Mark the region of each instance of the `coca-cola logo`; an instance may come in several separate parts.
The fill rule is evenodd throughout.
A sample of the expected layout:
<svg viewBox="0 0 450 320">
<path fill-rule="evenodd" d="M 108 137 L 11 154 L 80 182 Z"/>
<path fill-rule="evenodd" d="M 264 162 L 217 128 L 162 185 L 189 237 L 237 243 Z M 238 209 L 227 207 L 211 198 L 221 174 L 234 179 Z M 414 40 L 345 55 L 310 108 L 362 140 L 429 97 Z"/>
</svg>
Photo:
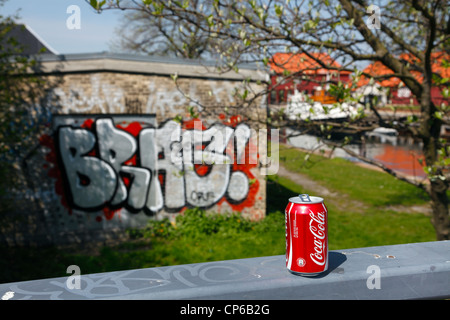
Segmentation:
<svg viewBox="0 0 450 320">
<path fill-rule="evenodd" d="M 325 264 L 326 260 L 326 224 L 325 226 L 326 220 L 326 211 L 315 214 L 311 209 L 309 214 L 311 219 L 309 225 L 309 229 L 311 233 L 314 237 L 314 253 L 311 253 L 310 256 L 311 260 L 316 264 L 321 266 Z"/>
</svg>

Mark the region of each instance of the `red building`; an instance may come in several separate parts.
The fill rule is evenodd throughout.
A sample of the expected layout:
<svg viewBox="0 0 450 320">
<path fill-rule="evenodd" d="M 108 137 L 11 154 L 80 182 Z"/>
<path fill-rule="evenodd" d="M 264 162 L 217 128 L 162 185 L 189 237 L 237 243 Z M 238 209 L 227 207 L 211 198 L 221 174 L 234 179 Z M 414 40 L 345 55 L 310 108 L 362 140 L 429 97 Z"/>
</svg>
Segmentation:
<svg viewBox="0 0 450 320">
<path fill-rule="evenodd" d="M 357 85 L 360 88 L 375 85 L 388 90 L 385 90 L 386 94 L 386 103 L 396 105 L 419 105 L 417 99 L 398 77 L 394 77 L 370 82 L 370 78 L 362 75 Z M 450 78 L 450 68 L 444 68 L 442 65 L 443 59 L 450 61 L 450 56 L 443 52 L 432 53 L 432 71 L 438 74 L 443 78 Z M 371 64 L 362 71 L 374 77 L 392 74 L 394 72 L 380 62 L 376 61 L 375 63 Z M 436 86 L 430 91 L 434 105 L 449 104 L 449 98 L 444 98 L 441 94 L 443 87 Z M 414 57 L 408 54 L 403 54 L 399 57 L 406 64 L 413 65 L 418 63 L 418 60 Z M 412 70 L 411 73 L 420 83 L 423 79 L 421 72 Z"/>
<path fill-rule="evenodd" d="M 350 82 L 351 71 L 338 70 L 342 68 L 340 64 L 334 60 L 326 53 L 311 53 L 308 55 L 305 53 L 296 54 L 288 53 L 276 53 L 269 62 L 271 70 L 271 81 L 270 94 L 268 98 L 270 104 L 278 104 L 287 102 L 289 96 L 293 94 L 297 90 L 307 95 L 314 100 L 324 103 L 333 103 L 337 100 L 326 93 L 330 83 L 336 83 L 340 81 L 344 83 Z M 317 62 L 321 61 L 327 68 Z"/>
</svg>

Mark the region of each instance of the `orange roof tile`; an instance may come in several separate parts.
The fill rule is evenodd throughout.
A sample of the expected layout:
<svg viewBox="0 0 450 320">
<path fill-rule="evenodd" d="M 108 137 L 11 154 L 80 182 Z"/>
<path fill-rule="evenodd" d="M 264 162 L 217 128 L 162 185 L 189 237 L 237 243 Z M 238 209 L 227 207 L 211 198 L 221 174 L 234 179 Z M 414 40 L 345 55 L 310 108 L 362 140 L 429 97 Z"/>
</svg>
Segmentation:
<svg viewBox="0 0 450 320">
<path fill-rule="evenodd" d="M 450 60 L 450 55 L 443 52 L 436 52 L 431 54 L 432 66 L 432 72 L 439 74 L 443 77 L 446 78 L 450 77 L 450 68 L 443 68 L 442 63 L 442 59 Z M 362 72 L 372 75 L 373 77 L 378 76 L 393 74 L 393 71 L 387 67 L 380 61 L 376 61 L 365 68 Z M 381 79 L 375 82 L 384 87 L 397 87 L 402 81 L 396 77 Z M 400 59 L 413 64 L 418 62 L 419 60 L 415 57 L 409 54 L 401 54 L 399 57 Z M 358 87 L 366 85 L 369 83 L 370 79 L 362 74 L 358 82 Z M 418 71 L 409 71 L 420 83 L 423 78 L 422 74 Z"/>
<path fill-rule="evenodd" d="M 269 65 L 274 72 L 281 74 L 288 70 L 291 73 L 301 73 L 310 75 L 315 74 L 326 74 L 335 71 L 341 74 L 349 74 L 352 72 L 346 71 L 340 71 L 332 69 L 332 70 L 325 68 L 315 60 L 319 60 L 328 66 L 332 68 L 341 68 L 341 65 L 330 57 L 327 53 L 311 53 L 310 55 L 314 57 L 314 59 L 310 58 L 307 54 L 303 53 L 298 54 L 286 53 L 275 53 L 269 63 Z"/>
</svg>

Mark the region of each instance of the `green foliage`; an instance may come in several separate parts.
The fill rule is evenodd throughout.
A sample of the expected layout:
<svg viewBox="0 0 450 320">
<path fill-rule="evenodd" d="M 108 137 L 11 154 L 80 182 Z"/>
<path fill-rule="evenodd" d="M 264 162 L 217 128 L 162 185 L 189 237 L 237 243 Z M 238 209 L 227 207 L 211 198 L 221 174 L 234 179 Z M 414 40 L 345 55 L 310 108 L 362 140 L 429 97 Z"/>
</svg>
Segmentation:
<svg viewBox="0 0 450 320">
<path fill-rule="evenodd" d="M 331 84 L 329 85 L 330 87 L 328 91 L 329 94 L 334 97 L 339 101 L 343 101 L 343 100 L 348 98 L 351 94 L 351 88 L 347 86 L 340 81 L 336 84 Z"/>
<path fill-rule="evenodd" d="M 22 54 L 23 48 L 16 39 L 10 36 L 11 32 L 18 27 L 15 22 L 16 16 L 0 16 L 0 138 L 0 213 L 11 205 L 2 197 L 8 193 L 7 189 L 19 185 L 17 173 L 20 169 L 21 161 L 25 156 L 30 145 L 35 143 L 33 134 L 40 129 L 40 123 L 37 119 L 40 109 L 35 103 L 44 87 L 38 78 L 28 74 L 28 69 L 37 67 L 36 61 Z M 0 8 L 4 2 L 0 1 Z"/>
<path fill-rule="evenodd" d="M 100 11 L 105 4 L 106 4 L 106 0 L 99 1 L 95 0 L 90 0 L 90 5 L 95 9 L 98 11 Z"/>
<path fill-rule="evenodd" d="M 219 234 L 224 237 L 232 237 L 237 236 L 242 233 L 249 232 L 255 229 L 261 222 L 252 221 L 243 217 L 240 213 L 233 213 L 221 214 L 213 213 L 197 208 L 192 208 L 177 216 L 173 224 L 166 218 L 160 221 L 155 220 L 149 221 L 146 227 L 142 229 L 135 229 L 129 230 L 130 236 L 135 239 L 140 238 L 178 239 L 183 238 L 198 239 L 217 234 Z"/>
<path fill-rule="evenodd" d="M 172 225 L 168 219 L 165 219 L 161 221 L 155 220 L 150 220 L 147 224 L 145 228 L 131 229 L 127 230 L 128 233 L 131 239 L 152 238 L 157 238 L 161 239 L 171 237 L 174 233 L 174 229 Z"/>
<path fill-rule="evenodd" d="M 51 113 L 57 111 L 57 95 L 50 95 L 49 91 L 60 82 L 60 77 L 53 77 L 54 81 L 37 75 L 41 72 L 40 65 L 36 56 L 24 54 L 25 47 L 13 35 L 18 28 L 26 28 L 16 24 L 17 16 L 4 16 L 0 15 L 0 220 L 0 224 L 10 224 L 5 220 L 11 210 L 26 212 L 32 209 L 38 202 L 26 198 L 25 194 L 33 190 L 39 181 L 37 177 L 38 173 L 34 170 L 28 170 L 27 160 L 36 154 L 39 144 L 39 140 L 43 133 L 50 128 Z M 6 1 L 0 0 L 0 8 Z"/>
</svg>

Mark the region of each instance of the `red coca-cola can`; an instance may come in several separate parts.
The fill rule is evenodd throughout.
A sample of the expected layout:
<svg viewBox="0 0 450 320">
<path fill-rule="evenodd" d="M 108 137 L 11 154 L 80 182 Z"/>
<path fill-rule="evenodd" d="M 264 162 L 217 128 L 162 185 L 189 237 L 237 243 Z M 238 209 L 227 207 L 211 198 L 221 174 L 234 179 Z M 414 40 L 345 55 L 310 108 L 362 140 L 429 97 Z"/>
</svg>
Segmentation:
<svg viewBox="0 0 450 320">
<path fill-rule="evenodd" d="M 300 194 L 299 196 L 291 197 L 285 211 L 286 235 L 286 267 L 292 273 L 305 276 L 315 276 L 327 270 L 328 266 L 328 243 L 327 210 L 323 198 L 304 194 Z"/>
</svg>

